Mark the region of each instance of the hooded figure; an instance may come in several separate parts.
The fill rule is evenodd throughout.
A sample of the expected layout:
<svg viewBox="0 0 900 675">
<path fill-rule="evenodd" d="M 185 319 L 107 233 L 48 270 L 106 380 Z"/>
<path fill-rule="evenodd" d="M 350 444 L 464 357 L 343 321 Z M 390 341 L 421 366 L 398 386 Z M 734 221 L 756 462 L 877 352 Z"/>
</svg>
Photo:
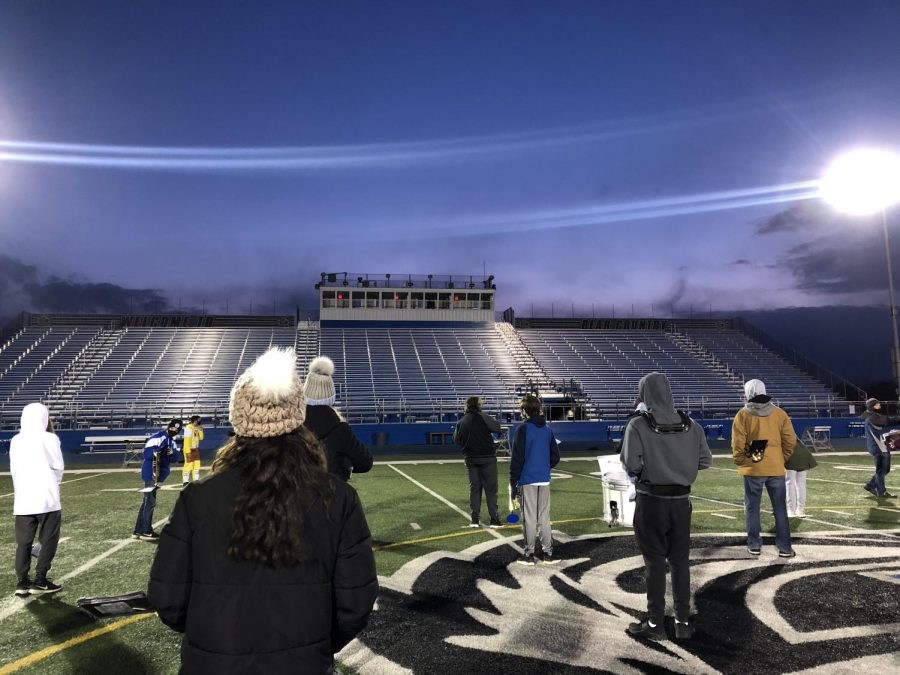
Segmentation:
<svg viewBox="0 0 900 675">
<path fill-rule="evenodd" d="M 773 404 L 763 382 L 753 379 L 744 384 L 746 404 L 736 415 L 732 427 L 732 446 L 733 460 L 744 480 L 744 499 L 746 526 L 748 537 L 748 551 L 753 555 L 760 555 L 762 542 L 760 535 L 760 504 L 763 487 L 768 492 L 772 505 L 776 523 L 776 544 L 779 557 L 789 558 L 795 555 L 791 546 L 790 527 L 787 514 L 785 472 L 785 462 L 790 458 L 797 443 L 797 438 L 791 420 L 785 411 Z M 751 455 L 750 448 L 754 441 L 765 442 L 761 458 L 758 452 Z"/>
<path fill-rule="evenodd" d="M 182 489 L 169 522 L 162 531 L 159 548 L 151 570 L 148 597 L 164 624 L 184 634 L 181 652 L 183 673 L 332 673 L 334 656 L 364 627 L 377 595 L 378 585 L 370 534 L 359 499 L 351 487 L 327 471 L 324 451 L 318 439 L 303 425 L 306 414 L 303 385 L 297 376 L 293 349 L 271 349 L 260 357 L 238 380 L 231 392 L 229 415 L 236 435 L 219 450 L 210 475 Z"/>
<path fill-rule="evenodd" d="M 665 375 L 655 372 L 642 377 L 639 386 L 639 401 L 646 405 L 646 412 L 640 411 L 630 419 L 623 434 L 621 457 L 627 472 L 637 479 L 634 521 L 635 538 L 643 555 L 646 569 L 648 610 L 646 620 L 628 625 L 628 632 L 638 638 L 665 639 L 663 624 L 665 613 L 666 563 L 671 571 L 675 616 L 675 639 L 689 639 L 693 634 L 693 627 L 690 623 L 690 572 L 689 561 L 691 514 L 690 487 L 700 470 L 710 467 L 712 459 L 703 429 L 684 414 L 676 411 L 669 382 Z"/>
<path fill-rule="evenodd" d="M 864 487 L 865 490 L 879 498 L 896 498 L 894 494 L 888 492 L 885 484 L 886 476 L 890 471 L 891 461 L 891 447 L 882 441 L 882 434 L 886 431 L 885 427 L 896 424 L 900 424 L 900 417 L 886 415 L 882 407 L 881 402 L 874 398 L 866 400 L 866 411 L 862 413 L 861 417 L 864 421 L 867 451 L 874 459 L 875 471 Z"/>
<path fill-rule="evenodd" d="M 10 445 L 10 466 L 14 487 L 13 513 L 15 517 L 16 551 L 15 566 L 17 577 L 16 594 L 21 596 L 59 591 L 60 587 L 46 579 L 59 541 L 61 521 L 61 510 L 59 486 L 63 475 L 64 465 L 59 438 L 49 430 L 49 411 L 42 403 L 31 403 L 24 407 L 21 416 L 21 431 L 12 438 Z M 28 578 L 33 543 L 39 527 L 41 549 L 37 561 L 34 584 Z"/>
</svg>

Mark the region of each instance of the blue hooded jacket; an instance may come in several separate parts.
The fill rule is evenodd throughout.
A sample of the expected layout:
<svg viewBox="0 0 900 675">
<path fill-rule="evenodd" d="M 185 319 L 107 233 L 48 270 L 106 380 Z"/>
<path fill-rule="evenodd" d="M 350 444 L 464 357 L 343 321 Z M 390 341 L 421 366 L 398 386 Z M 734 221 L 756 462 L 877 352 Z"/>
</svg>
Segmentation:
<svg viewBox="0 0 900 675">
<path fill-rule="evenodd" d="M 151 481 L 159 483 L 164 482 L 170 472 L 170 462 L 173 455 L 178 453 L 179 449 L 173 438 L 169 436 L 167 430 L 163 429 L 157 432 L 148 438 L 144 447 L 141 474 L 142 480 L 146 482 Z M 158 469 L 158 475 L 154 477 L 154 455 L 157 455 Z"/>
<path fill-rule="evenodd" d="M 543 415 L 539 415 L 527 419 L 517 430 L 511 451 L 510 482 L 511 486 L 550 482 L 550 471 L 561 460 L 557 442 Z"/>
</svg>

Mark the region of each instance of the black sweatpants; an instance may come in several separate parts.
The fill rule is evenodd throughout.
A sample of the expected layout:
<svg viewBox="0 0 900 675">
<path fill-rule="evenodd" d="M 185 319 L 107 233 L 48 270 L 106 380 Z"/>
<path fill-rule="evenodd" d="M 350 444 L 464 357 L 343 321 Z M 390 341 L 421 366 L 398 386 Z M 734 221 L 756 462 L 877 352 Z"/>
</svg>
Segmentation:
<svg viewBox="0 0 900 675">
<path fill-rule="evenodd" d="M 671 498 L 656 497 L 638 492 L 636 496 L 636 508 L 633 522 L 637 544 L 645 561 L 649 619 L 659 626 L 665 617 L 666 561 L 668 560 L 672 581 L 675 615 L 677 621 L 688 622 L 690 613 L 690 574 L 689 559 L 692 504 L 689 497 Z"/>
<path fill-rule="evenodd" d="M 60 535 L 61 521 L 61 510 L 47 513 L 30 515 L 15 515 L 15 532 L 16 542 L 15 569 L 18 582 L 22 582 L 28 578 L 31 562 L 32 545 L 39 527 L 38 539 L 42 547 L 37 560 L 35 575 L 35 581 L 44 581 L 49 570 L 56 552 Z"/>
<path fill-rule="evenodd" d="M 490 518 L 492 522 L 499 522 L 497 503 L 498 475 L 496 456 L 478 458 L 467 458 L 466 463 L 470 486 L 470 510 L 473 524 L 479 522 L 482 490 L 484 491 Z"/>
</svg>

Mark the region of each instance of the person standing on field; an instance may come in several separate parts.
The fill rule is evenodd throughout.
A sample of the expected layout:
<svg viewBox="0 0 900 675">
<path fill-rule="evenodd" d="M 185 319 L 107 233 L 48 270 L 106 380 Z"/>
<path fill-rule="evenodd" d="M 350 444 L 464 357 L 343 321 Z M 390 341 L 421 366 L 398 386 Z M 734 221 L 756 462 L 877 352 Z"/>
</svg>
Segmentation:
<svg viewBox="0 0 900 675">
<path fill-rule="evenodd" d="M 482 491 L 483 489 L 490 518 L 490 527 L 495 528 L 501 527 L 497 502 L 498 483 L 497 462 L 493 433 L 499 433 L 501 429 L 499 422 L 493 417 L 482 411 L 482 400 L 475 395 L 466 399 L 464 416 L 459 420 L 454 430 L 453 439 L 456 444 L 462 447 L 469 478 L 470 496 L 471 527 L 479 527 Z"/>
<path fill-rule="evenodd" d="M 58 592 L 62 588 L 47 578 L 59 542 L 61 523 L 61 507 L 59 486 L 63 476 L 64 464 L 59 438 L 54 434 L 47 407 L 40 403 L 30 403 L 22 410 L 20 432 L 13 437 L 10 443 L 10 468 L 14 489 L 13 513 L 15 518 L 15 538 L 16 542 L 15 569 L 17 580 L 15 594 L 20 597 Z M 38 554 L 34 582 L 28 580 L 34 540 L 37 533 L 41 550 Z"/>
<path fill-rule="evenodd" d="M 195 481 L 199 480 L 201 463 L 200 452 L 199 446 L 204 437 L 204 433 L 200 416 L 196 415 L 190 417 L 188 425 L 185 426 L 183 437 L 183 451 L 184 457 L 183 472 L 183 485 L 187 485 L 192 479 Z"/>
</svg>

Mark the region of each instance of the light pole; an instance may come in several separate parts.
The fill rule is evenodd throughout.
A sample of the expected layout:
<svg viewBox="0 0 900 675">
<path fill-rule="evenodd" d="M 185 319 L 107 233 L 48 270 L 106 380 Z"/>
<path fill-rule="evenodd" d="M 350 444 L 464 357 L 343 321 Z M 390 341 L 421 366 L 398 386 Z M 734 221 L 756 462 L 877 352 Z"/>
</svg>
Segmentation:
<svg viewBox="0 0 900 675">
<path fill-rule="evenodd" d="M 898 329 L 889 236 L 887 224 L 887 209 L 900 202 L 900 155 L 883 149 L 865 148 L 851 151 L 838 157 L 828 168 L 820 181 L 819 190 L 821 197 L 838 210 L 849 215 L 858 216 L 872 215 L 880 212 L 883 227 L 893 339 L 892 356 L 892 368 L 897 396 L 900 397 L 900 337 Z"/>
</svg>

